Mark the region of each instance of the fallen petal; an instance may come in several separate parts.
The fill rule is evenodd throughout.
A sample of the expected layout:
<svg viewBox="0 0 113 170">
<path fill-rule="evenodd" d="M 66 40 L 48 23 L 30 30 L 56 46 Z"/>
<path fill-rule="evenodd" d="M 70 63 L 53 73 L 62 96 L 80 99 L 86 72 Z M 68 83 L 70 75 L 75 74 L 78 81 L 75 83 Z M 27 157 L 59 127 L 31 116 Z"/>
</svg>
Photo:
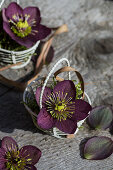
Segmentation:
<svg viewBox="0 0 113 170">
<path fill-rule="evenodd" d="M 93 137 L 87 141 L 84 147 L 84 158 L 90 160 L 100 160 L 104 159 L 108 157 L 112 154 L 113 150 L 113 142 L 110 138 L 102 136 L 100 137 Z"/>
<path fill-rule="evenodd" d="M 111 123 L 113 119 L 113 114 L 111 108 L 106 106 L 101 106 L 97 107 L 91 110 L 90 114 L 88 118 L 88 122 L 91 127 L 97 129 L 105 129 L 109 127 L 110 127 Z"/>
<path fill-rule="evenodd" d="M 82 157 L 84 160 L 84 148 L 87 141 L 93 137 L 86 137 L 88 138 L 85 138 L 80 142 L 79 147 L 81 159 Z"/>
</svg>

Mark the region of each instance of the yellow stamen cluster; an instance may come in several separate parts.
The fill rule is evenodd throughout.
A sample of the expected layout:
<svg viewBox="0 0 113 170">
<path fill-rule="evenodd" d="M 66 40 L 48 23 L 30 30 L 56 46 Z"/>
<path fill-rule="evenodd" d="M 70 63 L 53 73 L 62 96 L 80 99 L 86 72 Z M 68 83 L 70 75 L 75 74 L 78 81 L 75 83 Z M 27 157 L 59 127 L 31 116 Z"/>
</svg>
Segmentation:
<svg viewBox="0 0 113 170">
<path fill-rule="evenodd" d="M 28 19 L 30 18 L 30 15 L 26 14 L 25 15 L 23 18 L 22 13 L 20 16 L 18 13 L 12 16 L 13 20 L 11 18 L 9 21 L 10 25 L 11 23 L 11 28 L 14 33 L 19 37 L 23 38 L 29 35 L 30 34 L 35 35 L 35 34 L 39 32 L 36 30 L 32 30 L 32 26 L 36 26 L 35 23 L 36 23 L 35 19 L 31 19 L 28 23 Z"/>
<path fill-rule="evenodd" d="M 53 117 L 60 121 L 62 120 L 66 120 L 67 118 L 71 118 L 73 113 L 74 113 L 74 106 L 72 100 L 71 102 L 72 98 L 70 97 L 71 98 L 66 98 L 67 96 L 67 92 L 64 96 L 63 91 L 62 94 L 59 90 L 59 92 L 53 93 L 51 93 L 51 96 L 48 96 L 48 100 L 46 101 L 47 109 L 47 110 L 51 115 Z"/>
<path fill-rule="evenodd" d="M 21 21 L 17 22 L 17 27 L 21 29 L 23 28 L 27 28 L 29 25 L 27 21 L 26 20 L 23 22 Z"/>
<path fill-rule="evenodd" d="M 15 149 L 7 152 L 6 155 L 6 160 L 7 160 L 6 164 L 6 168 L 9 170 L 23 170 L 21 169 L 28 170 L 26 169 L 27 165 L 31 164 L 31 159 L 27 157 L 30 155 L 24 156 L 26 157 L 22 157 L 18 154 L 20 154 L 19 150 L 16 150 L 16 147 Z"/>
</svg>

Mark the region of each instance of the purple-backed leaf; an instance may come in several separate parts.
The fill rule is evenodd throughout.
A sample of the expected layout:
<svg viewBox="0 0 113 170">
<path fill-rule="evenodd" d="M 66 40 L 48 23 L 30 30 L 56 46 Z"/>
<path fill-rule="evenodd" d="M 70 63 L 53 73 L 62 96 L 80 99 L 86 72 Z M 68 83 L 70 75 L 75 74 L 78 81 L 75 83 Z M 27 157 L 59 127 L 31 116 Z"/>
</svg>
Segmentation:
<svg viewBox="0 0 113 170">
<path fill-rule="evenodd" d="M 45 42 L 41 42 L 35 52 L 35 55 L 32 56 L 32 60 L 35 64 L 37 60 L 37 59 L 39 56 L 42 50 L 43 46 Z M 52 60 L 54 56 L 54 48 L 51 46 L 49 50 L 45 60 L 45 64 L 49 65 L 47 64 L 51 63 Z"/>
<path fill-rule="evenodd" d="M 53 46 L 51 46 L 47 55 L 46 59 L 45 60 L 45 64 L 47 65 L 51 63 L 54 56 L 54 50 Z"/>
<path fill-rule="evenodd" d="M 87 141 L 93 137 L 86 137 L 88 138 L 85 138 L 80 142 L 79 147 L 81 159 L 82 157 L 84 160 L 84 148 Z"/>
<path fill-rule="evenodd" d="M 91 111 L 88 118 L 88 122 L 91 127 L 97 129 L 105 129 L 109 127 L 110 127 L 111 123 L 113 119 L 113 114 L 111 108 L 107 106 L 100 106 L 96 107 L 93 109 Z"/>
<path fill-rule="evenodd" d="M 108 157 L 112 154 L 113 150 L 113 142 L 110 138 L 102 136 L 98 137 L 93 137 L 87 141 L 85 145 L 84 146 L 84 158 L 90 160 L 100 160 L 104 159 Z"/>
</svg>

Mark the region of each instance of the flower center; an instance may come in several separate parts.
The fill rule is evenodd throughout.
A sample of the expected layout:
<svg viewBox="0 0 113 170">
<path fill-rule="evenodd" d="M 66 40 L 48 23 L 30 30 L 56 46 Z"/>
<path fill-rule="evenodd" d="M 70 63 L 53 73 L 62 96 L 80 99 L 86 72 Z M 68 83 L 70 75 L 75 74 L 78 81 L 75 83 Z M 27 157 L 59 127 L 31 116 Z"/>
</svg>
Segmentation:
<svg viewBox="0 0 113 170">
<path fill-rule="evenodd" d="M 11 28 L 14 33 L 19 37 L 23 38 L 29 35 L 31 32 L 32 31 L 31 26 L 30 27 L 27 21 L 21 22 L 23 21 L 20 21 L 15 24 L 17 25 L 13 25 Z"/>
<path fill-rule="evenodd" d="M 19 151 L 8 151 L 6 154 L 6 160 L 7 158 L 6 167 L 8 170 L 21 170 L 26 168 L 24 167 L 28 164 L 30 164 L 31 159 L 28 159 L 24 157 L 25 158 L 21 158 L 19 155 Z"/>
<path fill-rule="evenodd" d="M 47 110 L 51 115 L 53 117 L 60 121 L 62 120 L 66 120 L 67 118 L 71 118 L 73 113 L 74 113 L 75 106 L 73 102 L 71 101 L 72 99 L 71 97 L 67 98 L 67 93 L 65 94 L 64 95 L 62 91 L 62 94 L 59 90 L 59 94 L 58 92 L 54 93 L 51 93 L 51 96 L 48 96 L 48 100 L 46 101 L 47 109 Z"/>
<path fill-rule="evenodd" d="M 20 15 L 17 13 L 17 14 L 12 16 L 13 20 L 11 19 L 10 18 L 9 22 L 11 25 L 11 29 L 14 33 L 15 34 L 19 37 L 23 38 L 29 35 L 30 34 L 34 35 L 39 31 L 35 30 L 32 30 L 32 27 L 37 25 L 34 24 L 36 23 L 35 19 L 32 19 L 28 20 L 30 17 L 30 15 L 26 14 L 24 15 L 26 16 Z"/>
<path fill-rule="evenodd" d="M 55 110 L 61 111 L 66 110 L 66 104 L 64 103 L 58 102 L 60 103 L 55 105 Z"/>
<path fill-rule="evenodd" d="M 29 25 L 27 21 L 24 22 L 20 21 L 18 22 L 17 23 L 17 27 L 21 29 L 23 28 L 27 28 Z"/>
</svg>

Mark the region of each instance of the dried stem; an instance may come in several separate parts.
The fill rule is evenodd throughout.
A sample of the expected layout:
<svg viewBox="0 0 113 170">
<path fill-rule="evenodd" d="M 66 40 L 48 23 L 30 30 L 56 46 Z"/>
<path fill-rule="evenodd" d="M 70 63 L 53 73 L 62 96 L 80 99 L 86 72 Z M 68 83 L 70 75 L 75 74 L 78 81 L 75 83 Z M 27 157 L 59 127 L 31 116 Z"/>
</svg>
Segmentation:
<svg viewBox="0 0 113 170">
<path fill-rule="evenodd" d="M 0 71 L 2 71 L 6 70 L 15 66 L 21 65 L 23 63 L 21 62 L 17 62 L 19 63 L 9 65 L 1 68 L 0 67 Z"/>
<path fill-rule="evenodd" d="M 38 70 L 41 63 L 43 60 L 43 64 L 45 64 L 45 60 L 50 48 L 52 43 L 55 36 L 68 31 L 68 28 L 66 24 L 63 25 L 57 29 L 54 33 L 44 45 L 41 53 L 37 61 L 35 69 L 35 74 L 38 74 L 36 73 L 40 70 Z"/>
</svg>

